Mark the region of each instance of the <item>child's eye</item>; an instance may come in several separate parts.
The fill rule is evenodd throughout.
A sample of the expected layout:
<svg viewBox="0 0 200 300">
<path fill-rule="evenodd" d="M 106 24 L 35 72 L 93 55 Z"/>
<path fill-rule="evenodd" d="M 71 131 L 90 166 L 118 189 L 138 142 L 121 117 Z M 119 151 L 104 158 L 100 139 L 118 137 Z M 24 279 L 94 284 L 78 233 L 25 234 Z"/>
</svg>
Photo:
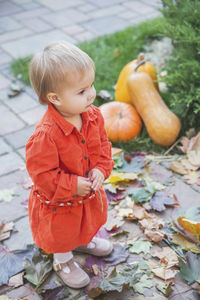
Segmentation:
<svg viewBox="0 0 200 300">
<path fill-rule="evenodd" d="M 79 92 L 79 94 L 83 94 L 84 92 L 84 90 L 83 90 Z"/>
</svg>

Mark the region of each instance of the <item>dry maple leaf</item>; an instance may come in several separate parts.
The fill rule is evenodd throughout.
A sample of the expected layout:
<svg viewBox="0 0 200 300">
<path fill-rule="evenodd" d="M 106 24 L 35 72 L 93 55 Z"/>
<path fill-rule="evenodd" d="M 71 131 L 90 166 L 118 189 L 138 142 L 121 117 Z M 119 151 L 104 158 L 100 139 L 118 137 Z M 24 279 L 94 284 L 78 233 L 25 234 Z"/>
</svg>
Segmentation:
<svg viewBox="0 0 200 300">
<path fill-rule="evenodd" d="M 193 151 L 188 151 L 187 154 L 188 159 L 191 164 L 197 168 L 200 168 L 200 150 L 191 150 Z"/>
<path fill-rule="evenodd" d="M 188 172 L 187 168 L 182 164 L 181 160 L 177 161 L 172 162 L 169 169 L 175 172 L 176 173 L 183 175 L 187 174 Z"/>
<path fill-rule="evenodd" d="M 195 184 L 199 185 L 200 187 L 200 174 L 198 174 L 198 173 L 194 171 L 191 171 L 187 174 L 183 176 L 185 177 L 183 177 L 187 182 L 187 183 L 192 185 Z"/>
<path fill-rule="evenodd" d="M 190 139 L 189 139 L 186 137 L 185 136 L 181 138 L 180 142 L 183 143 L 181 144 L 183 145 L 178 148 L 184 152 L 182 153 L 186 153 L 191 150 L 200 150 L 200 131 L 198 134 Z"/>
<path fill-rule="evenodd" d="M 162 241 L 165 236 L 164 232 L 163 232 L 159 230 L 157 230 L 145 229 L 144 233 L 147 238 L 148 236 L 148 239 L 154 242 L 158 243 Z"/>
<path fill-rule="evenodd" d="M 179 265 L 177 255 L 174 250 L 173 250 L 169 247 L 163 247 L 162 249 L 154 250 L 152 254 L 153 257 L 155 257 L 159 258 L 162 263 L 168 268 L 172 267 L 173 266 L 177 266 Z"/>
</svg>

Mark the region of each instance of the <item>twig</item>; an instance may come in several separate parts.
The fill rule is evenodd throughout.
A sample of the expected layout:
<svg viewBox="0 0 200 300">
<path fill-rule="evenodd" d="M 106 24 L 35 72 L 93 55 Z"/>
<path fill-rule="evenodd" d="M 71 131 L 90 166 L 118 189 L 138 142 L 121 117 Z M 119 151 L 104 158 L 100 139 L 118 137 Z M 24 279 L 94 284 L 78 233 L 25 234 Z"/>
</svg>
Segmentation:
<svg viewBox="0 0 200 300">
<path fill-rule="evenodd" d="M 164 153 L 164 156 L 168 154 L 180 141 L 182 139 L 180 138 Z"/>
</svg>

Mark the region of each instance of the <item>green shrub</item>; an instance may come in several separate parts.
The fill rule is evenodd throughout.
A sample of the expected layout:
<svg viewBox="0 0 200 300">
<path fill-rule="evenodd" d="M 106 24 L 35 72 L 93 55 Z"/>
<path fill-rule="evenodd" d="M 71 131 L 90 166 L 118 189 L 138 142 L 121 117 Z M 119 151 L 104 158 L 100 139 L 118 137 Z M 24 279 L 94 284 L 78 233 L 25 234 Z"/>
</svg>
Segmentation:
<svg viewBox="0 0 200 300">
<path fill-rule="evenodd" d="M 163 35 L 171 38 L 174 46 L 174 49 L 172 55 L 173 58 L 168 61 L 164 69 L 168 71 L 165 81 L 169 88 L 169 92 L 165 97 L 171 108 L 180 118 L 182 122 L 182 133 L 189 128 L 194 127 L 199 130 L 200 126 L 200 0 L 162 0 L 163 6 L 162 12 L 164 17 L 165 22 L 162 27 Z"/>
</svg>

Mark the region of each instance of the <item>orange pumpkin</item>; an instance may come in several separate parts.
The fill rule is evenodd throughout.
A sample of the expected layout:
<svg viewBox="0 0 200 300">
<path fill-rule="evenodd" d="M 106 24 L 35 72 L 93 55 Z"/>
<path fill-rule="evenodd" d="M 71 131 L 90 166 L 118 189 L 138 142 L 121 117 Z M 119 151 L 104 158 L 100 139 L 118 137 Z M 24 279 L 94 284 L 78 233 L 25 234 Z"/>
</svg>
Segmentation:
<svg viewBox="0 0 200 300">
<path fill-rule="evenodd" d="M 116 85 L 115 96 L 115 100 L 118 101 L 127 103 L 132 104 L 131 99 L 128 91 L 127 84 L 127 80 L 129 76 L 133 73 L 138 65 L 139 64 L 143 61 L 144 61 L 144 54 L 141 53 L 136 60 L 134 60 L 127 64 L 122 70 L 120 74 Z M 158 90 L 158 86 L 156 73 L 154 67 L 150 62 L 146 61 L 138 67 L 137 72 L 144 72 L 148 74 L 152 79 L 157 90 Z"/>
<path fill-rule="evenodd" d="M 104 118 L 106 131 L 109 139 L 114 142 L 121 141 L 128 141 L 136 137 L 140 132 L 142 127 L 142 123 L 141 119 L 139 115 L 133 106 L 130 104 L 119 102 L 112 101 L 104 104 L 99 107 Z"/>
</svg>

